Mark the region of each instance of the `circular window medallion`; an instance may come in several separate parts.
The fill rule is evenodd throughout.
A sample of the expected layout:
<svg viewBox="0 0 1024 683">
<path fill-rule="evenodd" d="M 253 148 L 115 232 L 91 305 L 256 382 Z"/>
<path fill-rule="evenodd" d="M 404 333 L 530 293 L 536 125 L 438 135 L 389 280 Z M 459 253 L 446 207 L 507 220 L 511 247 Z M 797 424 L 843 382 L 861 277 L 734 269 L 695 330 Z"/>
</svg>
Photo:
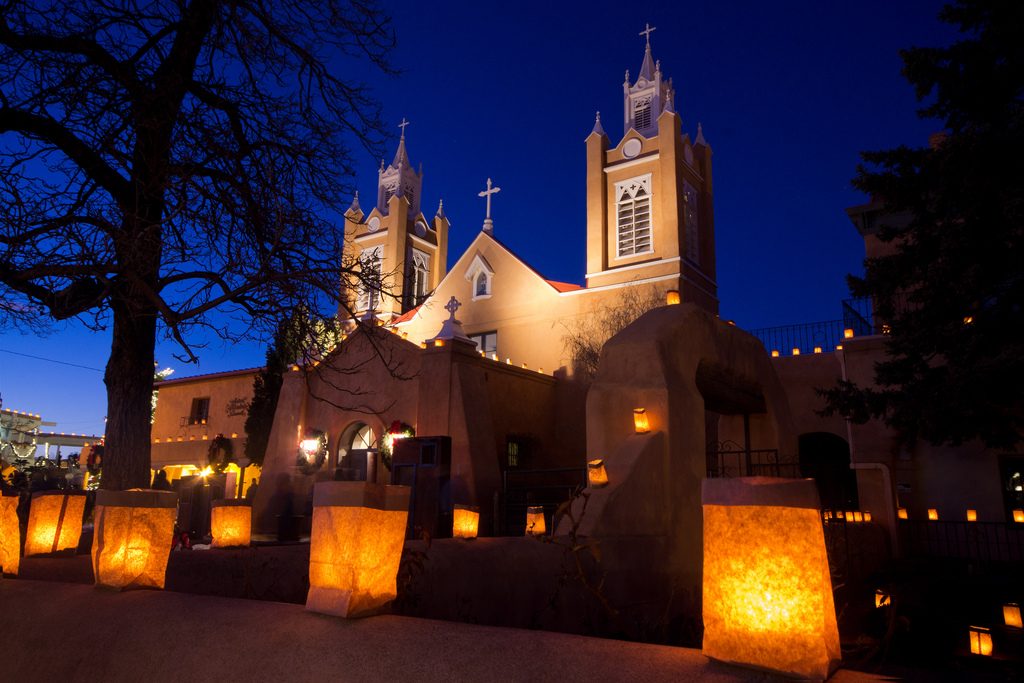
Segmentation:
<svg viewBox="0 0 1024 683">
<path fill-rule="evenodd" d="M 370 232 L 374 232 L 378 230 L 381 225 L 381 221 L 379 217 L 373 216 L 367 223 L 367 227 Z"/>
<path fill-rule="evenodd" d="M 415 223 L 414 229 L 417 236 L 422 237 L 426 235 L 427 231 L 427 227 L 426 223 L 421 220 Z"/>
<path fill-rule="evenodd" d="M 642 151 L 642 144 L 640 140 L 636 138 L 632 138 L 625 143 L 622 150 L 623 154 L 626 158 L 634 158 Z"/>
</svg>

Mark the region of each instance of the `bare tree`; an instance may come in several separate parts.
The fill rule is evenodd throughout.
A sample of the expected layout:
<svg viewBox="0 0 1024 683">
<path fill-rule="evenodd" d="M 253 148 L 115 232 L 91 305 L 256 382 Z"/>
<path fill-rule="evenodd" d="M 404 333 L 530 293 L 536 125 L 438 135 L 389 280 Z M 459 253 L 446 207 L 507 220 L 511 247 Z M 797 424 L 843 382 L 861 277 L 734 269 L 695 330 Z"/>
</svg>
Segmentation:
<svg viewBox="0 0 1024 683">
<path fill-rule="evenodd" d="M 378 107 L 351 73 L 367 67 L 390 72 L 386 56 L 394 41 L 388 18 L 370 1 L 358 0 L 0 0 L 0 302 L 4 321 L 29 320 L 43 313 L 56 320 L 76 318 L 95 328 L 112 327 L 113 341 L 105 376 L 108 398 L 103 486 L 114 489 L 148 485 L 150 460 L 149 426 L 155 343 L 160 334 L 179 343 L 183 359 L 196 360 L 191 343 L 196 327 L 208 328 L 225 338 L 268 337 L 279 320 L 298 307 L 352 313 L 339 291 L 342 278 L 360 277 L 360 264 L 342 261 L 343 232 L 338 226 L 350 187 L 353 145 L 376 151 L 383 139 Z"/>
<path fill-rule="evenodd" d="M 626 287 L 622 289 L 616 299 L 599 307 L 590 314 L 565 323 L 565 333 L 562 339 L 565 350 L 573 364 L 574 371 L 586 382 L 592 381 L 597 372 L 602 348 L 608 340 L 649 310 L 665 304 L 664 294 L 652 285 Z"/>
</svg>

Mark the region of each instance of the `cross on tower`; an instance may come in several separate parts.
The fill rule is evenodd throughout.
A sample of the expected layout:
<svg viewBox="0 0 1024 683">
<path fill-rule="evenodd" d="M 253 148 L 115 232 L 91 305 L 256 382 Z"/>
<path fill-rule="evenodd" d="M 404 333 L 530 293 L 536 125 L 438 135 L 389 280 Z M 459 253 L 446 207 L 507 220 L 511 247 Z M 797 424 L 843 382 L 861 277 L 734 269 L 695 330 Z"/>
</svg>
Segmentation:
<svg viewBox="0 0 1024 683">
<path fill-rule="evenodd" d="M 645 23 L 645 30 L 640 32 L 638 35 L 645 36 L 647 47 L 650 47 L 650 39 L 649 37 L 652 32 L 656 30 L 656 27 L 650 27 L 649 23 Z"/>
<path fill-rule="evenodd" d="M 454 320 L 456 312 L 461 306 L 461 303 L 457 300 L 455 296 L 452 296 L 444 308 L 450 312 L 450 319 Z"/>
<path fill-rule="evenodd" d="M 478 196 L 486 198 L 486 213 L 483 228 L 485 232 L 492 233 L 493 231 L 493 222 L 491 218 L 491 196 L 501 191 L 501 187 L 492 186 L 492 181 L 489 177 L 487 180 L 487 189 L 478 193 Z"/>
<path fill-rule="evenodd" d="M 410 124 L 409 123 L 405 118 L 404 116 L 401 122 L 401 123 L 397 125 L 402 129 L 401 138 L 404 139 L 405 131 L 405 127 Z"/>
</svg>

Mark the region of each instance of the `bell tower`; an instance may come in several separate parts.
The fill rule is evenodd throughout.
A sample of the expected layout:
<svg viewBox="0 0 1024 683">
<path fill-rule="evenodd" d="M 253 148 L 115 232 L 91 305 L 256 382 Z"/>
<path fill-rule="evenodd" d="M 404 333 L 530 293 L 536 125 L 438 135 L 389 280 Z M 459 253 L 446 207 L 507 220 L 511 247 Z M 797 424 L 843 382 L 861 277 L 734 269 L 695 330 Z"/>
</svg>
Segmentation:
<svg viewBox="0 0 1024 683">
<path fill-rule="evenodd" d="M 376 206 L 366 215 L 359 205 L 358 194 L 345 215 L 345 243 L 344 262 L 346 267 L 361 271 L 369 277 L 360 278 L 350 277 L 343 284 L 349 311 L 339 311 L 340 316 L 373 316 L 386 323 L 414 308 L 434 290 L 446 273 L 447 249 L 449 222 L 440 203 L 435 215 L 429 219 L 421 212 L 423 171 L 412 169 L 406 146 L 405 129 L 409 124 L 405 119 L 399 124 L 402 132 L 393 162 L 385 168 L 383 160 L 378 175 Z"/>
<path fill-rule="evenodd" d="M 648 26 L 639 34 L 645 38 L 645 52 L 637 80 L 631 83 L 628 70 L 623 88 L 623 137 L 613 148 L 598 115 L 592 133 L 586 138 L 587 160 L 587 288 L 596 288 L 632 282 L 662 283 L 663 287 L 678 289 L 682 299 L 718 313 L 713 219 L 711 150 L 698 123 L 695 140 L 682 131 L 682 120 L 675 110 L 675 93 L 671 78 L 664 79 L 660 63 L 653 58 L 650 37 L 655 28 Z"/>
</svg>

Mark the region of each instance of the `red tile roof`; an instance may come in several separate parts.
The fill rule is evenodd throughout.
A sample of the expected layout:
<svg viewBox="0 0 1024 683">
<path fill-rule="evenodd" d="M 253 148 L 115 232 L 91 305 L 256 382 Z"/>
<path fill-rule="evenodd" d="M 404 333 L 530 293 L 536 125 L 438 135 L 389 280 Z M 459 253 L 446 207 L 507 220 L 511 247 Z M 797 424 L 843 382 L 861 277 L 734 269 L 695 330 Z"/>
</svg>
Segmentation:
<svg viewBox="0 0 1024 683">
<path fill-rule="evenodd" d="M 580 285 L 555 281 L 551 280 L 546 280 L 546 282 L 559 292 L 561 293 L 583 289 Z"/>
</svg>

